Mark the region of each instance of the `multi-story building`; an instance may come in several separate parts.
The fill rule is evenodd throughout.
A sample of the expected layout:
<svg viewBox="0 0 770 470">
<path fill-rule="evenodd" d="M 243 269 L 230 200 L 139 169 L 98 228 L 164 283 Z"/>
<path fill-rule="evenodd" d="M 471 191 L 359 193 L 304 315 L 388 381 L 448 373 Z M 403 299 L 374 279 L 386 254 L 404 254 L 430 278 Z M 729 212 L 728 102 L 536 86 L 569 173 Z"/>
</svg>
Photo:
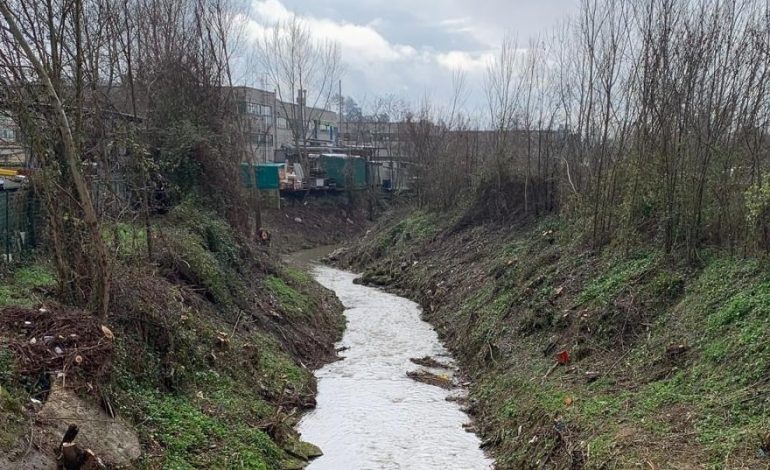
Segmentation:
<svg viewBox="0 0 770 470">
<path fill-rule="evenodd" d="M 227 90 L 231 93 L 230 99 L 234 102 L 241 117 L 240 123 L 243 127 L 246 154 L 252 162 L 267 162 L 272 160 L 275 144 L 275 108 L 276 102 L 274 93 L 262 90 L 246 87 L 234 87 Z"/>
<path fill-rule="evenodd" d="M 19 131 L 18 127 L 12 118 L 6 115 L 0 114 L 0 164 L 7 166 L 22 166 L 25 164 L 27 157 L 26 151 L 20 140 Z"/>
<path fill-rule="evenodd" d="M 274 162 L 275 151 L 304 145 L 321 146 L 331 146 L 338 142 L 338 116 L 335 112 L 318 108 L 305 106 L 301 107 L 296 104 L 278 100 L 274 92 L 248 87 L 235 87 L 228 89 L 232 94 L 231 98 L 238 108 L 239 113 L 244 117 L 242 121 L 244 127 L 243 131 L 246 138 L 246 152 L 253 162 Z M 302 138 L 304 128 L 304 140 Z"/>
</svg>

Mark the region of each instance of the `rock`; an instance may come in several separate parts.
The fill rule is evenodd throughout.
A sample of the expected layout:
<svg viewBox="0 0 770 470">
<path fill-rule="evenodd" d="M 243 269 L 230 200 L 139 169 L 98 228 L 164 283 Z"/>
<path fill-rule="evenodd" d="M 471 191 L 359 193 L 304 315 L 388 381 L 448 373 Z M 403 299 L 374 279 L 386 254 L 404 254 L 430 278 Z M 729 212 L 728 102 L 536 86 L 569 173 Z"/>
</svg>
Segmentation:
<svg viewBox="0 0 770 470">
<path fill-rule="evenodd" d="M 307 467 L 307 462 L 299 459 L 292 458 L 284 460 L 280 464 L 280 468 L 283 470 L 301 470 Z"/>
<path fill-rule="evenodd" d="M 345 252 L 346 251 L 342 248 L 338 248 L 328 255 L 326 258 L 329 261 L 337 261 Z"/>
<path fill-rule="evenodd" d="M 302 441 L 290 441 L 284 446 L 284 450 L 290 455 L 306 462 L 324 455 L 322 451 L 317 445 Z"/>
<path fill-rule="evenodd" d="M 301 218 L 297 217 L 295 217 L 294 220 L 296 223 L 301 223 L 304 221 Z"/>
<path fill-rule="evenodd" d="M 299 441 L 298 444 L 300 451 L 308 460 L 312 459 L 317 458 L 323 455 L 322 450 L 317 446 L 311 443 L 306 442 L 302 441 Z"/>
</svg>

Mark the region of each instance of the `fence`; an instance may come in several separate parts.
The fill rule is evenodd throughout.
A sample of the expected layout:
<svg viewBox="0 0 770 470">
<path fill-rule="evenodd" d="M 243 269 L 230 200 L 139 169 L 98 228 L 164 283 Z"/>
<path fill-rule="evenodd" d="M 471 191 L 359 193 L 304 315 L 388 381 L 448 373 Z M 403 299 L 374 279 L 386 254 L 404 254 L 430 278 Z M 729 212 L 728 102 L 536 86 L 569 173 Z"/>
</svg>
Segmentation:
<svg viewBox="0 0 770 470">
<path fill-rule="evenodd" d="M 42 240 L 44 223 L 41 204 L 34 192 L 16 183 L 7 180 L 0 187 L 0 238 L 0 245 L 2 245 L 2 259 L 6 262 L 22 261 L 30 251 L 38 246 Z"/>
</svg>

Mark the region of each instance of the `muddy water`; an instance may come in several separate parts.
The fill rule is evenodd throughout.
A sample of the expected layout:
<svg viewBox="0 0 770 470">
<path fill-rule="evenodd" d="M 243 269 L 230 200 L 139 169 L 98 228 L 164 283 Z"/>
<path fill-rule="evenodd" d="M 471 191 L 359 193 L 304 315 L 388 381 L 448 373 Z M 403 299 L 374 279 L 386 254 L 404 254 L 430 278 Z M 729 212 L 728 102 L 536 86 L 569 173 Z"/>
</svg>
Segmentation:
<svg viewBox="0 0 770 470">
<path fill-rule="evenodd" d="M 450 392 L 438 387 L 412 381 L 405 372 L 422 368 L 410 362 L 410 358 L 432 356 L 444 362 L 452 361 L 429 325 L 421 320 L 418 305 L 406 299 L 371 288 L 353 284 L 354 274 L 325 267 L 315 267 L 313 273 L 318 282 L 335 292 L 346 308 L 347 330 L 339 346 L 349 348 L 340 353 L 345 359 L 328 365 L 316 372 L 318 383 L 317 408 L 303 418 L 299 425 L 302 438 L 321 447 L 325 455 L 310 463 L 309 470 L 373 470 L 378 469 L 430 470 L 470 470 L 491 468 L 491 463 L 479 448 L 479 438 L 461 428 L 468 418 L 455 403 L 445 400 Z"/>
</svg>

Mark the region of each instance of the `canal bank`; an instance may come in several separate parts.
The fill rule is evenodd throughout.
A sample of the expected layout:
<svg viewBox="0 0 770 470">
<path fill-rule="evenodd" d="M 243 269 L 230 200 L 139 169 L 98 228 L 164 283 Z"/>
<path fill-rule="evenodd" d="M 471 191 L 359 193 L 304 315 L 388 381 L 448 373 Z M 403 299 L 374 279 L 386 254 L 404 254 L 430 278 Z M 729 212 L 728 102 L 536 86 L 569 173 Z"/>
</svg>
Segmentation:
<svg viewBox="0 0 770 470">
<path fill-rule="evenodd" d="M 766 332 L 770 269 L 765 260 L 735 258 L 727 253 L 711 252 L 700 267 L 683 263 L 650 245 L 610 246 L 599 252 L 586 248 L 568 221 L 553 216 L 522 223 L 466 223 L 465 213 L 416 212 L 380 222 L 346 252 L 336 256 L 339 267 L 362 272 L 361 282 L 382 287 L 420 302 L 429 321 L 471 379 L 469 410 L 498 469 L 556 468 L 766 468 L 768 418 L 767 372 L 770 368 L 767 342 L 758 339 Z"/>
</svg>

